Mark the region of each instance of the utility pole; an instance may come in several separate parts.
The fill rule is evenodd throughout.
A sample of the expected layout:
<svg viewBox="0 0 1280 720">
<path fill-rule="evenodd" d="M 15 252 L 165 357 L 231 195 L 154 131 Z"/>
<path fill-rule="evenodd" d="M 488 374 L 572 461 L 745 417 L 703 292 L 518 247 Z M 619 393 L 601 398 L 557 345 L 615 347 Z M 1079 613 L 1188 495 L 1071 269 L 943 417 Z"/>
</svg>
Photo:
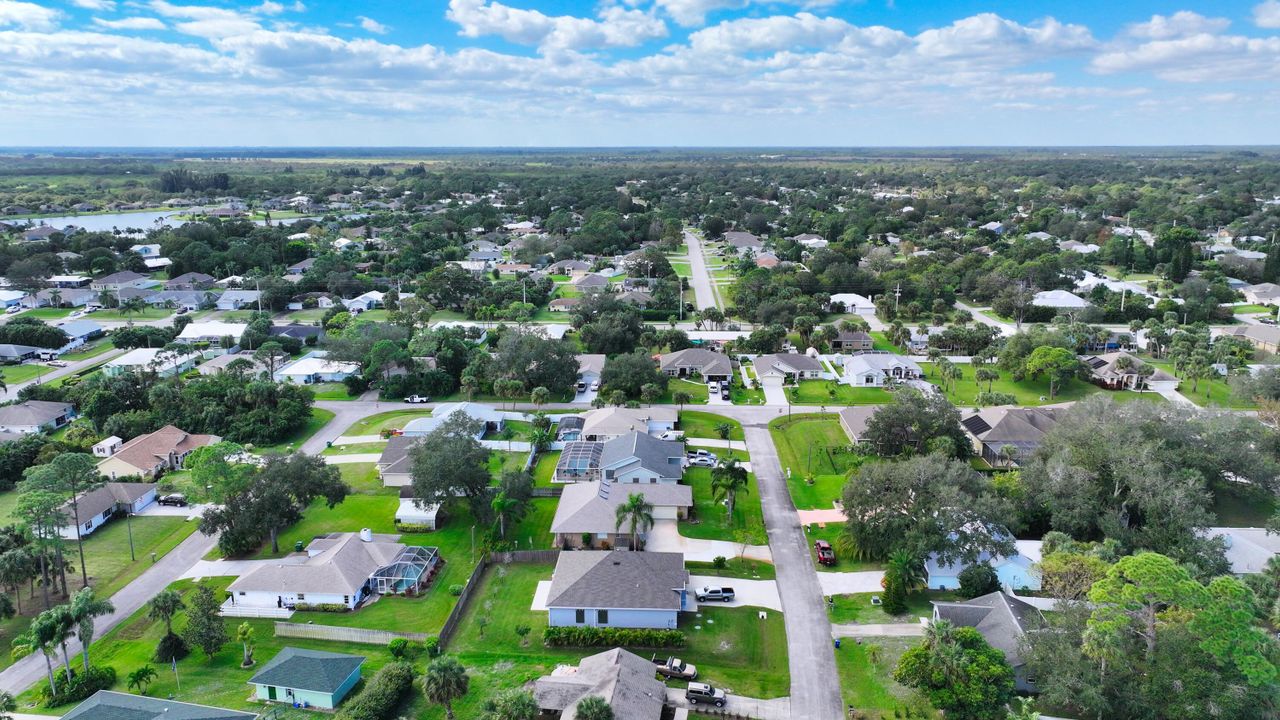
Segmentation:
<svg viewBox="0 0 1280 720">
<path fill-rule="evenodd" d="M 895 300 L 895 306 L 894 308 L 895 316 L 897 315 L 899 308 L 899 301 L 901 293 L 901 287 L 900 282 L 895 286 L 894 294 Z"/>
</svg>

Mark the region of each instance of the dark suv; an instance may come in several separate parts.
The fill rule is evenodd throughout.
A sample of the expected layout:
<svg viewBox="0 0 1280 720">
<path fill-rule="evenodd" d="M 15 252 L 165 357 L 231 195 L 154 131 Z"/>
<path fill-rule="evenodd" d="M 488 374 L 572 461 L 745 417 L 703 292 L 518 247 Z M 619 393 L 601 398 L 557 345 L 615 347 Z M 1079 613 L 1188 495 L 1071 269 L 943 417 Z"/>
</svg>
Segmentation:
<svg viewBox="0 0 1280 720">
<path fill-rule="evenodd" d="M 188 502 L 184 495 L 178 494 L 169 494 L 160 497 L 157 501 L 159 505 L 182 507 L 188 506 Z"/>
<path fill-rule="evenodd" d="M 688 686 L 686 693 L 686 699 L 691 705 L 695 705 L 699 703 L 707 703 L 715 705 L 717 707 L 723 707 L 727 700 L 726 693 L 722 690 L 715 688 L 708 684 L 703 683 L 691 682 Z"/>
</svg>

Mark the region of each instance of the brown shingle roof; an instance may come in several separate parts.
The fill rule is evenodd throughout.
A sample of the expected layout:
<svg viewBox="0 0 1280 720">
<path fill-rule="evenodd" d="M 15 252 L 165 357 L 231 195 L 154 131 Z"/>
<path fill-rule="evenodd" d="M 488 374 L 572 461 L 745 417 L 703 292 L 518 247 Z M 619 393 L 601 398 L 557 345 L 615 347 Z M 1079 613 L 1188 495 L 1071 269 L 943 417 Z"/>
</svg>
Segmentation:
<svg viewBox="0 0 1280 720">
<path fill-rule="evenodd" d="M 200 447 L 221 441 L 220 436 L 201 434 L 191 434 L 172 425 L 168 425 L 150 434 L 137 436 L 126 443 L 111 457 L 122 461 L 142 471 L 151 471 L 157 463 L 166 460 L 171 453 L 181 455 Z"/>
</svg>

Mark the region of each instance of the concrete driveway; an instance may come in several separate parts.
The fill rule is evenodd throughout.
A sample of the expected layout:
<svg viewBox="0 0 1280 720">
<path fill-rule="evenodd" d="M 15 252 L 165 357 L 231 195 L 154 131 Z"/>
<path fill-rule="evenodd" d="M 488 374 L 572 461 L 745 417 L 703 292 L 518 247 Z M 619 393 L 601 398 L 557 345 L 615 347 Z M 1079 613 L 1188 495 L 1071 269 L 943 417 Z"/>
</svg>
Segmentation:
<svg viewBox="0 0 1280 720">
<path fill-rule="evenodd" d="M 740 607 L 751 606 L 772 609 L 779 612 L 783 611 L 775 580 L 751 580 L 713 576 L 691 575 L 689 586 L 695 590 L 707 586 L 730 586 L 735 590 L 735 599 L 726 603 L 716 601 L 699 603 L 699 606 L 712 607 Z"/>
<path fill-rule="evenodd" d="M 717 714 L 726 713 L 734 717 L 755 718 L 761 720 L 791 720 L 792 716 L 790 698 L 786 697 L 763 700 L 727 693 L 727 701 L 724 708 L 711 708 Z M 692 706 L 685 697 L 685 687 L 667 687 L 667 703 L 679 708 L 686 709 L 703 707 L 703 705 Z"/>
<path fill-rule="evenodd" d="M 818 572 L 817 574 L 823 595 L 828 595 L 883 592 L 881 582 L 884 576 L 883 571 L 864 571 L 862 572 Z"/>
<path fill-rule="evenodd" d="M 710 562 L 717 556 L 736 558 L 741 552 L 745 558 L 768 562 L 772 562 L 772 553 L 767 545 L 748 545 L 744 554 L 742 545 L 729 541 L 694 539 L 685 537 L 679 534 L 677 520 L 660 519 L 655 521 L 653 528 L 649 531 L 645 546 L 646 550 L 653 552 L 682 552 L 687 560 Z"/>
<path fill-rule="evenodd" d="M 336 455 L 329 455 L 321 456 L 323 460 L 326 464 L 345 464 L 368 463 L 376 463 L 381 457 L 381 453 L 356 453 L 358 454 Z"/>
<path fill-rule="evenodd" d="M 688 249 L 688 256 L 690 267 L 690 283 L 695 293 L 695 302 L 698 309 L 717 307 L 716 297 L 713 291 L 710 275 L 708 271 L 701 241 L 697 235 L 685 229 L 684 239 Z"/>
<path fill-rule="evenodd" d="M 876 624 L 832 624 L 832 634 L 833 638 L 893 637 L 918 637 L 923 636 L 925 626 L 919 622 L 914 623 Z"/>
<path fill-rule="evenodd" d="M 766 385 L 762 387 L 765 398 L 765 404 L 772 406 L 785 406 L 789 404 L 785 388 L 781 386 L 770 386 Z"/>
</svg>

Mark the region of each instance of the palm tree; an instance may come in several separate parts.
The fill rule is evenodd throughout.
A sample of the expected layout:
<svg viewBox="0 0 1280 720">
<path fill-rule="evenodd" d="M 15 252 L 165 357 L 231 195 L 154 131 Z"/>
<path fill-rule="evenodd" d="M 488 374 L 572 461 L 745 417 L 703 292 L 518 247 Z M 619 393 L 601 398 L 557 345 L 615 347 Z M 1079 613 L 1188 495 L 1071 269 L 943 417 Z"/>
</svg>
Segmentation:
<svg viewBox="0 0 1280 720">
<path fill-rule="evenodd" d="M 631 537 L 631 549 L 636 551 L 639 532 L 646 532 L 653 524 L 653 506 L 642 493 L 633 493 L 628 496 L 627 501 L 616 508 L 615 515 L 615 531 L 621 528 L 624 523 L 628 524 Z"/>
<path fill-rule="evenodd" d="M 748 475 L 745 469 L 739 465 L 737 459 L 729 458 L 718 465 L 712 472 L 711 488 L 713 493 L 713 499 L 717 502 L 724 498 L 727 510 L 727 518 L 732 521 L 737 492 L 746 492 L 749 484 Z"/>
<path fill-rule="evenodd" d="M 13 720 L 13 716 L 9 713 L 17 712 L 17 704 L 15 699 L 9 692 L 0 692 L 0 720 Z"/>
<path fill-rule="evenodd" d="M 1017 454 L 1017 449 L 1014 445 L 1006 444 L 1000 447 L 998 454 L 1005 467 L 1011 467 Z"/>
<path fill-rule="evenodd" d="M 539 408 L 549 400 L 550 392 L 546 387 L 539 386 L 533 389 L 530 397 L 532 404 Z"/>
<path fill-rule="evenodd" d="M 51 695 L 57 696 L 57 687 L 52 663 L 53 647 L 56 643 L 56 634 L 53 620 L 44 613 L 40 613 L 32 622 L 27 633 L 14 640 L 15 647 L 25 646 L 33 652 L 39 651 L 45 658 L 48 678 L 50 685 Z"/>
<path fill-rule="evenodd" d="M 62 296 L 62 292 L 58 289 L 55 288 L 50 290 L 49 297 L 51 304 L 54 308 L 60 307 Z"/>
<path fill-rule="evenodd" d="M 73 672 L 71 668 L 67 646 L 67 641 L 75 635 L 77 623 L 69 605 L 58 605 L 42 612 L 41 616 L 48 615 L 49 632 L 52 633 L 52 641 L 60 647 L 66 671 L 67 677 L 71 677 Z"/>
<path fill-rule="evenodd" d="M 612 707 L 601 696 L 589 695 L 578 702 L 574 717 L 578 720 L 614 720 L 615 716 Z"/>
<path fill-rule="evenodd" d="M 672 397 L 673 401 L 677 403 L 681 412 L 684 404 L 692 401 L 692 396 L 686 391 L 675 391 Z"/>
<path fill-rule="evenodd" d="M 452 707 L 453 702 L 467 694 L 469 687 L 469 678 L 463 666 L 453 657 L 443 656 L 432 661 L 426 669 L 422 683 L 425 696 L 431 702 L 442 705 L 445 709 L 447 718 L 451 720 L 455 717 Z"/>
<path fill-rule="evenodd" d="M 499 525 L 500 534 L 500 538 L 505 540 L 505 527 L 508 516 L 514 513 L 521 503 L 517 498 L 510 498 L 503 490 L 496 494 L 491 502 L 491 506 Z"/>
<path fill-rule="evenodd" d="M 70 609 L 77 626 L 77 633 L 82 645 L 83 666 L 87 673 L 90 668 L 89 647 L 93 639 L 95 618 L 115 612 L 115 608 L 109 599 L 98 599 L 92 587 L 84 587 L 73 596 L 70 605 Z"/>
<path fill-rule="evenodd" d="M 141 298 L 131 298 L 119 304 L 119 312 L 127 318 L 129 327 L 133 325 L 132 315 L 140 313 L 146 309 L 146 305 Z"/>
<path fill-rule="evenodd" d="M 899 549 L 893 552 L 889 557 L 887 565 L 897 572 L 907 590 L 911 591 L 922 585 L 924 581 L 923 569 L 921 563 L 908 551 Z"/>
<path fill-rule="evenodd" d="M 185 604 L 180 593 L 175 590 L 167 589 L 160 592 L 151 600 L 147 616 L 151 619 L 164 621 L 166 628 L 166 635 L 173 635 L 172 626 L 172 620 L 176 613 L 184 608 Z"/>
<path fill-rule="evenodd" d="M 154 681 L 157 676 L 156 670 L 151 665 L 145 665 L 130 673 L 127 677 L 127 686 L 129 689 L 136 690 L 138 694 L 145 695 L 146 690 L 150 683 Z"/>
<path fill-rule="evenodd" d="M 241 642 L 243 651 L 242 663 L 242 667 L 249 667 L 253 665 L 254 631 L 253 627 L 247 622 L 243 622 L 237 629 L 236 637 L 237 641 Z"/>
</svg>

